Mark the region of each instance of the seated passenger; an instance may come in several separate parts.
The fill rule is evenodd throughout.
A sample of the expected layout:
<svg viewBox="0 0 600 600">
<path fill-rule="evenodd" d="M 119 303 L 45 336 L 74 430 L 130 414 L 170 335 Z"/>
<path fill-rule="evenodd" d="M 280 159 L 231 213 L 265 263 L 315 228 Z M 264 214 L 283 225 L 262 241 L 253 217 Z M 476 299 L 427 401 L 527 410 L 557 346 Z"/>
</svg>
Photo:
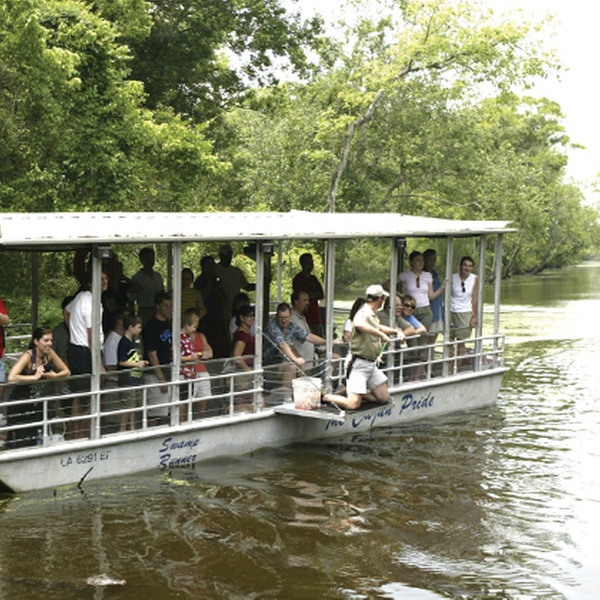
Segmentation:
<svg viewBox="0 0 600 600">
<path fill-rule="evenodd" d="M 255 318 L 255 311 L 253 306 L 245 305 L 238 309 L 238 314 L 237 318 L 238 326 L 233 335 L 232 358 L 228 360 L 225 366 L 225 372 L 238 373 L 244 374 L 235 375 L 234 384 L 235 391 L 250 390 L 254 387 L 254 376 L 250 373 L 254 368 L 255 344 L 254 328 Z M 242 394 L 235 397 L 235 411 L 251 411 L 253 407 L 251 394 Z"/>
<path fill-rule="evenodd" d="M 8 383 L 27 384 L 31 385 L 17 385 L 13 391 L 11 399 L 40 399 L 45 393 L 45 383 L 49 380 L 55 380 L 70 376 L 70 371 L 68 367 L 52 348 L 52 332 L 50 328 L 38 327 L 33 333 L 28 350 L 24 352 L 13 366 L 8 376 Z M 35 401 L 28 404 L 21 404 L 13 406 L 8 406 L 7 415 L 8 425 L 24 424 L 43 420 L 43 401 Z M 30 427 L 11 431 L 6 442 L 7 448 L 14 448 L 35 445 L 42 426 L 38 423 Z M 49 390 L 52 395 L 55 390 Z"/>
<path fill-rule="evenodd" d="M 403 306 L 402 297 L 399 293 L 396 297 L 395 312 L 395 323 L 390 325 L 389 318 L 390 300 L 388 296 L 385 300 L 383 310 L 379 311 L 377 315 L 381 323 L 388 326 L 395 325 L 396 327 L 401 329 L 406 337 L 417 334 L 416 328 L 403 317 Z"/>
<path fill-rule="evenodd" d="M 352 330 L 353 320 L 356 314 L 361 307 L 365 304 L 366 300 L 362 297 L 358 297 L 354 302 L 352 306 L 350 311 L 349 318 L 345 321 L 343 333 L 343 341 L 347 343 L 349 342 Z"/>
<path fill-rule="evenodd" d="M 425 344 L 428 341 L 424 335 L 427 331 L 426 327 L 412 314 L 416 307 L 416 301 L 411 295 L 405 294 L 402 298 L 402 316 L 409 324 L 413 326 L 415 330 L 412 337 L 407 340 L 408 347 L 417 348 Z M 426 354 L 424 350 L 416 350 L 407 356 L 406 362 L 420 363 L 411 369 L 411 379 L 416 380 L 423 379 L 425 372 L 424 365 L 422 364 L 425 360 Z"/>
<path fill-rule="evenodd" d="M 254 328 L 255 318 L 255 312 L 254 307 L 247 305 L 238 309 L 237 321 L 238 325 L 236 330 L 233 335 L 233 340 L 232 357 L 236 359 L 235 363 L 238 370 L 245 371 L 251 371 L 254 367 L 255 341 L 255 337 L 252 332 Z"/>
<path fill-rule="evenodd" d="M 229 331 L 231 339 L 233 339 L 233 336 L 238 327 L 237 318 L 241 307 L 250 305 L 251 304 L 249 296 L 244 292 L 240 292 L 234 297 L 231 309 L 232 309 L 232 316 L 229 323 Z M 252 335 L 255 335 L 255 331 L 253 329 Z"/>
<path fill-rule="evenodd" d="M 291 315 L 291 323 L 296 325 L 306 333 L 307 335 L 311 333 L 311 329 L 306 319 L 305 314 L 310 302 L 308 293 L 302 290 L 295 290 L 291 295 L 292 308 Z M 304 358 L 305 364 L 304 369 L 305 371 L 314 366 L 316 359 L 316 346 L 307 339 L 303 342 L 296 338 L 293 345 L 296 354 Z"/>
<path fill-rule="evenodd" d="M 269 321 L 264 335 L 265 339 L 263 351 L 263 365 L 267 367 L 271 365 L 278 366 L 278 372 L 281 377 L 285 392 L 290 398 L 292 389 L 291 380 L 297 376 L 297 367 L 302 368 L 305 363 L 305 359 L 294 352 L 293 348 L 296 341 L 307 342 L 317 345 L 322 345 L 326 343 L 324 339 L 312 333 L 308 333 L 291 322 L 291 308 L 288 303 L 283 302 L 278 305 L 275 318 Z"/>
<path fill-rule="evenodd" d="M 427 332 L 426 327 L 414 316 L 413 312 L 417 306 L 414 297 L 408 294 L 401 297 L 401 317 L 414 328 L 414 332 L 410 335 L 419 335 Z M 408 345 L 417 345 L 417 341 L 413 339 L 413 343 Z"/>
</svg>

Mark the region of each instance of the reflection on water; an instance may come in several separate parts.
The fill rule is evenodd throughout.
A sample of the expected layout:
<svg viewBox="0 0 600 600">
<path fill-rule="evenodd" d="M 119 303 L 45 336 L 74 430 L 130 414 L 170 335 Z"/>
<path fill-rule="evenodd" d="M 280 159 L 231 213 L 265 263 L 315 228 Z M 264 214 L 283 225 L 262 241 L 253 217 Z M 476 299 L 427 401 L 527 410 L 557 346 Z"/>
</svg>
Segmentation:
<svg viewBox="0 0 600 600">
<path fill-rule="evenodd" d="M 265 450 L 250 456 L 200 465 L 192 478 L 175 480 L 157 476 L 138 476 L 89 485 L 83 491 L 39 492 L 5 500 L 0 505 L 0 596 L 4 598 L 323 598 L 600 598 L 600 581 L 595 549 L 600 517 L 600 448 L 595 439 L 599 428 L 600 338 L 595 315 L 600 307 L 596 284 L 600 269 L 598 264 L 507 284 L 502 322 L 510 345 L 507 374 L 497 407 L 422 424 L 276 450 Z"/>
</svg>

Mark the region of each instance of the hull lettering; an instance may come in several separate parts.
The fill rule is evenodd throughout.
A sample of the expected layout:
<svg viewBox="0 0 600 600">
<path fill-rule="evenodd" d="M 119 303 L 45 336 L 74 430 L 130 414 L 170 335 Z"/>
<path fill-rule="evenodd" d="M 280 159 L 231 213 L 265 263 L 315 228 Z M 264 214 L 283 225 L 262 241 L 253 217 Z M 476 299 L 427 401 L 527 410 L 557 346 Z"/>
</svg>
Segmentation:
<svg viewBox="0 0 600 600">
<path fill-rule="evenodd" d="M 174 441 L 172 437 L 167 437 L 162 442 L 159 452 L 159 460 L 158 467 L 160 471 L 168 469 L 193 469 L 198 455 L 194 451 L 199 445 L 199 438 L 178 441 Z"/>
</svg>

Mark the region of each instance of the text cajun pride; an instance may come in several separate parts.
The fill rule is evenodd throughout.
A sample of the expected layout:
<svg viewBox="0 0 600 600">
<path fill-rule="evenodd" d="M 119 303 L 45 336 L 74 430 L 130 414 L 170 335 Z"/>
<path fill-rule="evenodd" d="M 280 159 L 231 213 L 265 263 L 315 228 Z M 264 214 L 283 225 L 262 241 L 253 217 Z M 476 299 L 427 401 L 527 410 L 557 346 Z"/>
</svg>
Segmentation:
<svg viewBox="0 0 600 600">
<path fill-rule="evenodd" d="M 435 397 L 430 391 L 427 394 L 417 399 L 409 392 L 402 397 L 398 416 L 409 411 L 418 411 L 430 408 L 434 406 Z M 351 423 L 352 428 L 358 428 L 362 423 L 369 422 L 371 427 L 380 419 L 392 416 L 397 406 L 384 406 L 375 410 L 353 416 Z M 329 420 L 326 425 L 325 430 L 337 427 L 341 427 L 345 424 L 337 420 Z"/>
</svg>

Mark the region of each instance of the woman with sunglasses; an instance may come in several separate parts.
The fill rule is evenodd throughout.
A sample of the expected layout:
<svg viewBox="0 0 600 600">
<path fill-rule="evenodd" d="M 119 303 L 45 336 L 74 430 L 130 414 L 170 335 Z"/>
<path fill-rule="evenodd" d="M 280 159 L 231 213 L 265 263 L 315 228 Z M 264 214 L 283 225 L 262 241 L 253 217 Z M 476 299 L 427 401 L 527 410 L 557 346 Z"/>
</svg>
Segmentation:
<svg viewBox="0 0 600 600">
<path fill-rule="evenodd" d="M 456 347 L 458 356 L 465 354 L 465 344 L 463 340 L 468 339 L 471 335 L 472 328 L 477 325 L 478 291 L 478 277 L 473 273 L 474 261 L 470 256 L 463 256 L 460 261 L 458 272 L 452 275 L 450 333 L 451 339 L 460 340 Z"/>
<path fill-rule="evenodd" d="M 439 288 L 434 291 L 432 274 L 424 270 L 425 263 L 423 254 L 418 251 L 412 251 L 409 256 L 410 269 L 399 274 L 399 279 L 404 293 L 409 294 L 415 298 L 416 304 L 414 315 L 425 327 L 428 330 L 432 327 L 433 315 L 430 303 L 432 301 L 442 294 L 445 288 L 446 283 L 445 279 Z"/>
<path fill-rule="evenodd" d="M 401 313 L 402 318 L 412 326 L 413 330 L 412 336 L 407 339 L 407 345 L 416 350 L 407 353 L 405 360 L 407 364 L 415 363 L 415 366 L 411 367 L 410 372 L 410 379 L 414 381 L 419 380 L 425 376 L 425 368 L 424 361 L 426 357 L 426 353 L 418 347 L 423 345 L 425 338 L 423 334 L 427 333 L 426 327 L 418 320 L 414 314 L 416 307 L 416 301 L 414 297 L 408 294 L 404 294 L 401 299 L 401 304 L 402 308 Z"/>
</svg>

